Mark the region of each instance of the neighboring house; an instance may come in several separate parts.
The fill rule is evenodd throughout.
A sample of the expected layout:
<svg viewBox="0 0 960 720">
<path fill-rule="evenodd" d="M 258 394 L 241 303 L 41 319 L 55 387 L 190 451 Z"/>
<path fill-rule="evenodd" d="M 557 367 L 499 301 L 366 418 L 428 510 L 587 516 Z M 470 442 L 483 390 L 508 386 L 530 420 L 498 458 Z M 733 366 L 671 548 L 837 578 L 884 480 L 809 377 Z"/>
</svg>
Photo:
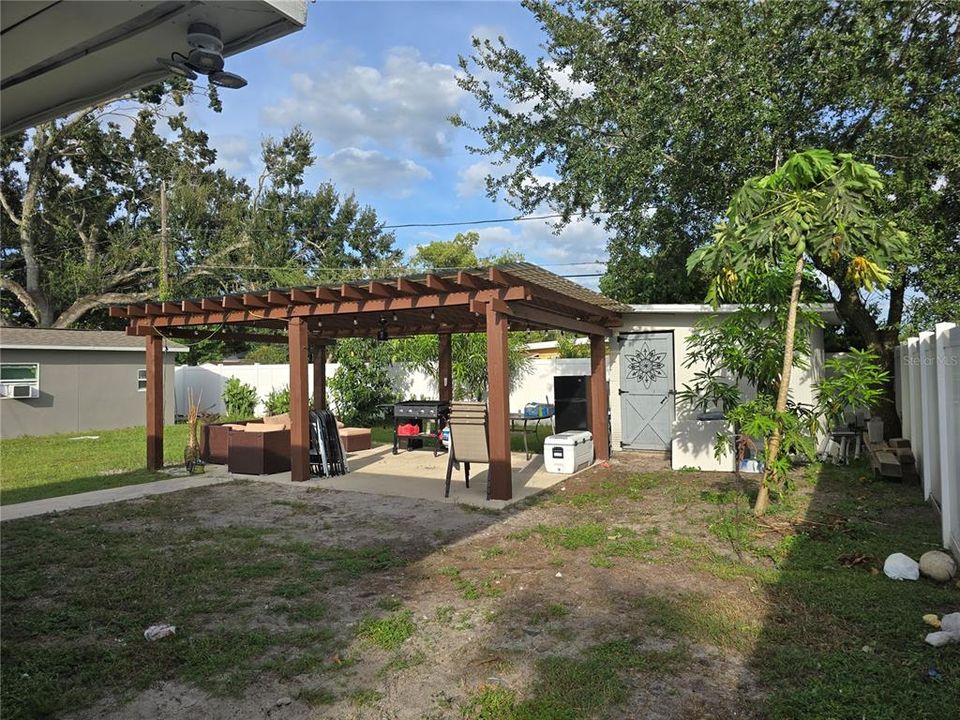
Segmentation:
<svg viewBox="0 0 960 720">
<path fill-rule="evenodd" d="M 559 343 L 554 339 L 549 341 L 544 341 L 527 343 L 524 347 L 525 352 L 530 358 L 552 359 L 561 358 Z M 574 344 L 580 346 L 589 347 L 589 339 L 585 337 L 574 338 Z"/>
<path fill-rule="evenodd" d="M 730 471 L 734 470 L 734 459 L 731 453 L 717 460 L 714 456 L 716 434 L 730 431 L 725 420 L 700 420 L 701 413 L 676 402 L 676 393 L 693 382 L 695 373 L 704 369 L 698 365 L 683 367 L 687 351 L 686 341 L 698 320 L 715 312 L 709 305 L 664 305 L 633 305 L 633 312 L 623 314 L 623 325 L 613 332 L 610 343 L 609 381 L 610 385 L 611 439 L 613 450 L 644 450 L 670 452 L 673 468 L 698 467 L 703 470 Z M 793 369 L 790 386 L 792 397 L 796 402 L 812 404 L 814 400 L 814 386 L 823 375 L 824 350 L 822 329 L 812 332 L 808 369 Z M 839 323 L 832 306 L 824 306 L 818 310 L 827 322 Z M 731 312 L 736 306 L 722 306 L 717 312 Z"/>
<path fill-rule="evenodd" d="M 143 338 L 129 336 L 119 331 L 94 331 L 0 327 L 0 438 L 117 428 L 143 425 L 145 414 L 145 344 Z M 174 422 L 174 355 L 188 349 L 170 342 L 165 348 L 164 369 L 166 392 L 164 406 L 166 424 Z"/>
</svg>

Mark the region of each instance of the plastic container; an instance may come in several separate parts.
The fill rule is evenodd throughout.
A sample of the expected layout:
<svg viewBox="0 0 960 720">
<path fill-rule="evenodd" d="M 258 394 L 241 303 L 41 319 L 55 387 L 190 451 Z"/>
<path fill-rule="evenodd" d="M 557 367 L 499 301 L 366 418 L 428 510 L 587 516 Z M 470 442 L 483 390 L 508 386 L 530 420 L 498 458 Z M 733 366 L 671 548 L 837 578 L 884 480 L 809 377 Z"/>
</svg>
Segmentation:
<svg viewBox="0 0 960 720">
<path fill-rule="evenodd" d="M 589 431 L 572 430 L 550 436 L 544 441 L 544 464 L 547 472 L 565 474 L 572 474 L 582 467 L 588 465 L 593 461 L 594 453 L 592 435 Z"/>
<path fill-rule="evenodd" d="M 526 404 L 523 409 L 523 416 L 527 418 L 545 418 L 550 416 L 552 408 L 549 404 L 543 403 L 532 402 Z"/>
</svg>

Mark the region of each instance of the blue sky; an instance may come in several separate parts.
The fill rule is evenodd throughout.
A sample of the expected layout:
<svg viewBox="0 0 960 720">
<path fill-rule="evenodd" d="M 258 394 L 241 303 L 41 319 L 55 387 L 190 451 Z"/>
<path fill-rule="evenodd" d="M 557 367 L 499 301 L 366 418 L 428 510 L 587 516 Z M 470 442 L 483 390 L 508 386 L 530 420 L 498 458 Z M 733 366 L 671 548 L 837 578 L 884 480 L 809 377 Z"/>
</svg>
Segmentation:
<svg viewBox="0 0 960 720">
<path fill-rule="evenodd" d="M 470 53 L 470 36 L 502 36 L 529 56 L 538 55 L 543 33 L 528 12 L 513 2 L 319 2 L 309 4 L 306 29 L 227 60 L 227 69 L 247 77 L 250 85 L 239 91 L 222 90 L 223 113 L 213 113 L 198 100 L 189 110 L 194 125 L 206 130 L 219 154 L 218 163 L 229 172 L 250 178 L 257 174 L 260 142 L 268 136 L 281 136 L 298 123 L 313 133 L 317 163 L 307 174 L 308 187 L 331 179 L 341 192 L 354 191 L 361 202 L 373 206 L 386 224 L 444 222 L 513 217 L 517 212 L 502 199 L 487 199 L 483 183 L 490 159 L 466 152 L 466 144 L 480 144 L 472 131 L 452 127 L 446 118 L 457 111 L 475 119 L 480 117 L 472 100 L 455 85 L 458 55 Z M 408 251 L 419 243 L 451 238 L 456 231 L 473 229 L 481 233 L 481 252 L 488 255 L 510 248 L 562 275 L 596 272 L 598 266 L 570 264 L 606 258 L 606 238 L 603 230 L 586 221 L 569 227 L 558 236 L 543 221 L 443 228 L 397 229 L 398 246 Z M 594 287 L 597 280 L 583 277 L 580 282 Z"/>
</svg>

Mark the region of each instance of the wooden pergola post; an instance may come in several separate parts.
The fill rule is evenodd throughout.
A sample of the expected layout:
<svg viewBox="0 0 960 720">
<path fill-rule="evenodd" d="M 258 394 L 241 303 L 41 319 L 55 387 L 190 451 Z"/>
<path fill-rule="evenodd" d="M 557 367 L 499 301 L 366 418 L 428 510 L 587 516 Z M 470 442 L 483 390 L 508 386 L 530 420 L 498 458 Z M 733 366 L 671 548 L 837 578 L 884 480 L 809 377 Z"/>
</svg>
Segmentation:
<svg viewBox="0 0 960 720">
<path fill-rule="evenodd" d="M 440 333 L 438 336 L 438 397 L 441 402 L 452 402 L 453 395 L 452 360 L 451 333 Z"/>
<path fill-rule="evenodd" d="M 601 335 L 590 335 L 591 357 L 591 372 L 589 388 L 589 408 L 595 455 L 597 460 L 605 461 L 609 459 L 609 438 L 608 415 L 609 398 L 606 377 L 606 338 Z"/>
<path fill-rule="evenodd" d="M 493 302 L 486 304 L 488 404 L 489 458 L 488 481 L 490 499 L 507 500 L 512 499 L 512 474 L 510 448 L 508 341 L 508 327 L 507 316 L 495 310 Z"/>
<path fill-rule="evenodd" d="M 292 481 L 304 481 L 310 478 L 309 455 L 308 381 L 308 328 L 305 318 L 291 318 L 289 322 L 288 337 L 290 377 L 290 405 L 291 427 L 290 435 L 291 477 Z"/>
<path fill-rule="evenodd" d="M 158 335 L 147 335 L 146 340 L 146 403 L 147 469 L 154 471 L 163 468 L 164 458 L 163 432 L 164 428 L 163 382 L 164 378 L 163 345 L 163 338 Z"/>
<path fill-rule="evenodd" d="M 313 406 L 316 411 L 326 409 L 326 364 L 327 358 L 326 345 L 318 342 L 314 344 L 313 357 Z"/>
</svg>

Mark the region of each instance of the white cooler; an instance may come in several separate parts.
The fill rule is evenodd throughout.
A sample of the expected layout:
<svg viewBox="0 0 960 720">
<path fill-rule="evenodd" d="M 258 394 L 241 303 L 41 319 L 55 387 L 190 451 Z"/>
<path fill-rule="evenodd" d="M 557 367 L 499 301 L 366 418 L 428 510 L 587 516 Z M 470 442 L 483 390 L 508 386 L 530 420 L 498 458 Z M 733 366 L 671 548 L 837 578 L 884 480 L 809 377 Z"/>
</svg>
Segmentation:
<svg viewBox="0 0 960 720">
<path fill-rule="evenodd" d="M 572 474 L 582 467 L 591 463 L 594 457 L 594 451 L 592 435 L 589 431 L 572 430 L 547 437 L 544 442 L 544 464 L 547 471 L 553 473 Z"/>
</svg>

